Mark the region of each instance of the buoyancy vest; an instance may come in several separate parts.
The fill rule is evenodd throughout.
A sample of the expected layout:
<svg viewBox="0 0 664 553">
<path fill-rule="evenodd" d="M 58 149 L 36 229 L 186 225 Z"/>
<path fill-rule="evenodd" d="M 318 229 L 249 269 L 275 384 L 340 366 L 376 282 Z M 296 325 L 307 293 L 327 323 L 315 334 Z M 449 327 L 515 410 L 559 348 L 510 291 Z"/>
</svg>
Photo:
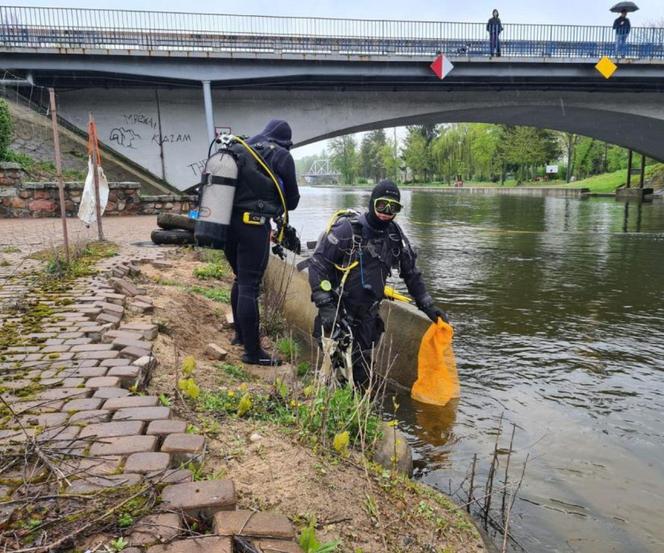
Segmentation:
<svg viewBox="0 0 664 553">
<path fill-rule="evenodd" d="M 399 268 L 404 254 L 408 256 L 412 255 L 412 249 L 406 237 L 397 223 L 392 222 L 382 231 L 370 226 L 365 215 L 352 210 L 335 213 L 336 219 L 328 226 L 329 230 L 340 220 L 347 219 L 351 226 L 353 235 L 353 244 L 347 253 L 342 265 L 336 267 L 339 273 L 336 285 L 340 284 L 343 277 L 343 301 L 346 309 L 356 316 L 363 317 L 370 306 L 377 305 L 384 297 L 385 284 L 393 269 Z"/>
<path fill-rule="evenodd" d="M 236 159 L 238 167 L 238 180 L 233 207 L 233 212 L 243 212 L 248 211 L 272 218 L 280 216 L 284 213 L 284 208 L 273 179 L 243 145 L 239 143 L 234 143 L 229 147 Z M 271 158 L 278 146 L 272 143 L 259 143 L 251 146 L 256 153 L 262 158 L 268 167 Z M 279 178 L 275 176 L 279 183 Z"/>
</svg>

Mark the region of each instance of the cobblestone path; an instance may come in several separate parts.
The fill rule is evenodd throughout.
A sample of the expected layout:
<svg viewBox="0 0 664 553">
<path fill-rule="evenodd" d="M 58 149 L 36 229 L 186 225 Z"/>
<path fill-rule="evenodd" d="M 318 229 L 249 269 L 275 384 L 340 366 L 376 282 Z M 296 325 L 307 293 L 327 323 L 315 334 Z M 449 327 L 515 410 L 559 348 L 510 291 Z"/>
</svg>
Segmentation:
<svg viewBox="0 0 664 553">
<path fill-rule="evenodd" d="M 155 217 L 105 219 L 107 236 L 121 244 L 120 255 L 99 261 L 97 274 L 57 288 L 41 277 L 42 262 L 27 258 L 28 251 L 42 246 L 61 231 L 57 220 L 0 221 L 5 262 L 0 271 L 0 549 L 10 551 L 111 551 L 108 539 L 122 537 L 115 547 L 129 553 L 220 553 L 243 552 L 282 553 L 299 552 L 290 520 L 280 515 L 236 510 L 236 492 L 232 480 L 196 480 L 189 467 L 203 460 L 206 444 L 203 436 L 188 432 L 186 422 L 173 417 L 170 407 L 144 392 L 157 362 L 151 350 L 158 329 L 150 319 L 152 300 L 131 278 L 143 263 L 164 264 L 163 249 L 129 246 L 132 241 L 148 239 Z M 117 523 L 121 512 L 142 500 L 144 518 Z"/>
</svg>

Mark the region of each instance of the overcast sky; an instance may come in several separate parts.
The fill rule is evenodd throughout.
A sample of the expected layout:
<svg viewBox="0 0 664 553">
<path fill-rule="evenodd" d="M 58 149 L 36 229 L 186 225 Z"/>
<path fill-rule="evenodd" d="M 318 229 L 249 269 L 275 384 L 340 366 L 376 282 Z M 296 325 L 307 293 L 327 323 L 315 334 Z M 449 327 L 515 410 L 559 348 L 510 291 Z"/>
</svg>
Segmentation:
<svg viewBox="0 0 664 553">
<path fill-rule="evenodd" d="M 487 20 L 494 8 L 498 9 L 503 23 L 575 24 L 580 25 L 610 25 L 615 15 L 608 10 L 618 0 L 474 0 L 470 1 L 448 0 L 362 0 L 320 0 L 308 2 L 295 2 L 291 0 L 245 0 L 236 3 L 207 0 L 186 3 L 178 0 L 115 0 L 111 3 L 92 0 L 0 0 L 3 5 L 19 6 L 66 7 L 225 13 L 231 14 L 380 19 L 478 22 Z M 640 11 L 630 15 L 633 27 L 650 23 L 664 21 L 664 0 L 637 0 Z M 317 153 L 324 147 L 319 142 L 293 151 L 296 157 Z"/>
<path fill-rule="evenodd" d="M 379 19 L 406 19 L 448 21 L 486 21 L 494 8 L 499 9 L 503 22 L 571 24 L 611 24 L 613 16 L 608 10 L 615 0 L 474 0 L 470 1 L 448 0 L 386 0 L 320 0 L 300 3 L 289 0 L 245 0 L 236 3 L 207 0 L 186 3 L 181 0 L 116 0 L 112 2 L 88 0 L 3 0 L 1 4 L 19 6 L 76 7 L 225 13 Z M 637 0 L 641 10 L 630 16 L 633 25 L 642 25 L 652 21 L 664 19 L 664 0 Z"/>
</svg>

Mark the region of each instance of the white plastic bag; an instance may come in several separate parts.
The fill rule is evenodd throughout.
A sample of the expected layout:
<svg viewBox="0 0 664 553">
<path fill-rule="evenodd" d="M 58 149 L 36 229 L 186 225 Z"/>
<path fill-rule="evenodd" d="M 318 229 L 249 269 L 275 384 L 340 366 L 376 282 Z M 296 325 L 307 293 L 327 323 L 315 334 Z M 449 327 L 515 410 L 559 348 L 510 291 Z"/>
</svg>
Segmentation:
<svg viewBox="0 0 664 553">
<path fill-rule="evenodd" d="M 78 213 L 78 217 L 87 225 L 97 222 L 96 221 L 94 178 L 92 158 L 89 156 L 88 167 L 88 173 L 85 182 L 84 188 Z M 100 207 L 100 214 L 103 214 L 107 204 L 109 195 L 109 188 L 107 180 L 103 171 L 102 167 L 98 165 L 98 172 Z"/>
</svg>

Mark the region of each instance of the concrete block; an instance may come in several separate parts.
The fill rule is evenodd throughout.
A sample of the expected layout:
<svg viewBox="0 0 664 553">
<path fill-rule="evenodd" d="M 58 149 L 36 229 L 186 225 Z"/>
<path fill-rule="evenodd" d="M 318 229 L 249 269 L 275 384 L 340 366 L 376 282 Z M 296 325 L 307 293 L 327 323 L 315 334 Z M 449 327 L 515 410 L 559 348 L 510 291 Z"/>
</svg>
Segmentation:
<svg viewBox="0 0 664 553">
<path fill-rule="evenodd" d="M 167 486 L 162 493 L 162 499 L 167 508 L 181 510 L 190 515 L 195 516 L 205 515 L 212 516 L 219 510 L 235 510 L 236 500 L 234 483 L 230 480 L 208 480 Z"/>
<path fill-rule="evenodd" d="M 139 420 L 150 421 L 170 418 L 170 408 L 164 407 L 140 407 L 138 408 L 133 408 L 121 409 L 116 412 L 113 417 L 113 420 Z"/>
<path fill-rule="evenodd" d="M 120 384 L 120 380 L 118 377 L 110 376 L 104 376 L 102 377 L 94 377 L 89 379 L 85 382 L 85 386 L 92 389 L 95 389 L 111 387 L 118 387 Z"/>
<path fill-rule="evenodd" d="M 100 398 L 88 398 L 84 399 L 77 399 L 69 401 L 64 405 L 63 410 L 66 414 L 72 411 L 77 411 L 96 410 L 100 408 L 104 400 Z"/>
<path fill-rule="evenodd" d="M 134 526 L 134 530 L 130 535 L 128 541 L 130 545 L 137 546 L 146 546 L 158 543 L 170 542 L 178 536 L 181 530 L 181 521 L 179 515 L 174 513 L 161 513 L 147 516 L 142 519 Z"/>
<path fill-rule="evenodd" d="M 157 325 L 149 323 L 139 322 L 133 322 L 124 324 L 120 327 L 119 331 L 129 331 L 131 332 L 135 331 L 141 333 L 144 339 L 149 340 L 153 340 L 157 337 L 158 331 Z"/>
<path fill-rule="evenodd" d="M 164 545 L 155 545 L 148 548 L 146 553 L 232 553 L 232 541 L 230 537 L 206 537 L 175 541 Z"/>
<path fill-rule="evenodd" d="M 181 434 L 170 434 L 166 436 L 162 445 L 161 451 L 170 454 L 172 459 L 173 468 L 190 461 L 197 461 L 201 459 L 204 454 L 205 448 L 205 440 L 203 436 L 196 434 L 179 433 Z"/>
<path fill-rule="evenodd" d="M 141 452 L 154 451 L 157 445 L 157 440 L 156 436 L 135 435 L 135 436 L 112 437 L 104 439 L 103 442 L 98 442 L 93 444 L 90 449 L 90 454 L 94 456 L 113 455 L 128 455 Z"/>
<path fill-rule="evenodd" d="M 176 434 L 185 432 L 187 425 L 185 421 L 173 419 L 174 420 L 156 420 L 149 423 L 146 434 L 150 435 L 165 436 L 169 434 Z"/>
<path fill-rule="evenodd" d="M 227 536 L 239 535 L 243 536 L 268 538 L 291 539 L 295 538 L 295 530 L 289 519 L 285 516 L 277 513 L 245 511 L 221 511 L 214 514 L 213 527 L 216 534 Z"/>
<path fill-rule="evenodd" d="M 69 421 L 71 425 L 78 422 L 81 423 L 85 423 L 89 424 L 105 422 L 109 420 L 112 415 L 111 411 L 100 409 L 94 409 L 96 410 L 81 411 L 76 413 L 72 415 Z"/>
<path fill-rule="evenodd" d="M 125 389 L 117 387 L 108 387 L 106 388 L 101 388 L 97 389 L 92 397 L 105 399 L 115 398 L 119 398 L 129 396 L 130 392 Z"/>
<path fill-rule="evenodd" d="M 136 453 L 129 456 L 125 465 L 125 471 L 133 473 L 147 473 L 164 471 L 169 468 L 170 460 L 170 455 L 162 452 L 149 452 L 145 453 Z"/>
<path fill-rule="evenodd" d="M 143 380 L 143 375 L 141 369 L 134 365 L 130 365 L 126 366 L 120 366 L 109 369 L 108 376 L 111 377 L 116 377 L 120 379 L 120 385 L 124 388 L 130 388 L 135 385 L 140 385 Z"/>
<path fill-rule="evenodd" d="M 37 397 L 41 400 L 65 400 L 71 398 L 87 398 L 92 394 L 92 390 L 87 388 L 66 388 L 56 388 L 44 391 Z"/>
<path fill-rule="evenodd" d="M 126 397 L 109 399 L 104 405 L 104 408 L 112 411 L 125 408 L 154 407 L 158 405 L 159 401 L 158 397 L 154 396 L 130 396 Z"/>
<path fill-rule="evenodd" d="M 132 360 L 138 359 L 145 356 L 149 356 L 151 353 L 151 349 L 146 349 L 135 347 L 124 347 L 119 353 L 121 357 Z"/>
<path fill-rule="evenodd" d="M 123 474 L 121 475 L 95 476 L 83 478 L 75 481 L 67 489 L 67 493 L 72 494 L 81 494 L 94 492 L 108 488 L 112 488 L 135 485 L 141 481 L 141 476 L 136 474 Z"/>
<path fill-rule="evenodd" d="M 103 438 L 138 435 L 142 433 L 145 425 L 144 421 L 118 421 L 116 422 L 109 422 L 90 424 L 82 429 L 80 436 L 81 438 L 94 437 L 102 439 Z M 126 472 L 137 472 L 128 470 Z"/>
<path fill-rule="evenodd" d="M 292 541 L 271 539 L 261 539 L 257 540 L 253 540 L 254 545 L 257 546 L 262 553 L 303 553 L 303 551 L 298 544 Z"/>
</svg>

